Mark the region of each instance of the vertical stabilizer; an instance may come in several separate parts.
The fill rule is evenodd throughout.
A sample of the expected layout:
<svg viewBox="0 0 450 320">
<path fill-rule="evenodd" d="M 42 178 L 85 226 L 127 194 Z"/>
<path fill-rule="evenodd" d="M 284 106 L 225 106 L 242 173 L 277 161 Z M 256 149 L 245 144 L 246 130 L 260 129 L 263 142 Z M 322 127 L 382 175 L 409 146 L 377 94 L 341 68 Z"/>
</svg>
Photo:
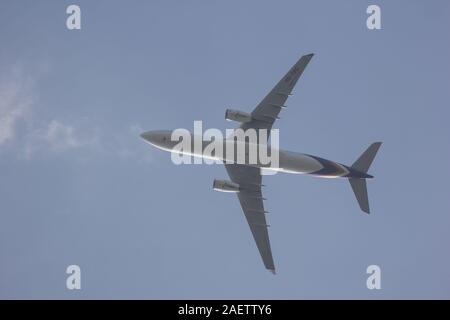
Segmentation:
<svg viewBox="0 0 450 320">
<path fill-rule="evenodd" d="M 366 173 L 367 173 L 368 170 L 373 160 L 376 155 L 378 150 L 381 145 L 381 142 L 377 142 L 372 144 L 371 144 L 363 154 L 355 161 L 351 167 L 352 168 L 361 172 Z"/>
</svg>

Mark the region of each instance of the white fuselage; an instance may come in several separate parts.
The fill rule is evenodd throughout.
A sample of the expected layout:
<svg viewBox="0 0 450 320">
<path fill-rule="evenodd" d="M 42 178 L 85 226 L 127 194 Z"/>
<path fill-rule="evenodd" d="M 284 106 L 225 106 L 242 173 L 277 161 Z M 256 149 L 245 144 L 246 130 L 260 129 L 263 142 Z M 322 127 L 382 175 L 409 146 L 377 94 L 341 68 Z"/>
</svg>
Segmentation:
<svg viewBox="0 0 450 320">
<path fill-rule="evenodd" d="M 142 136 L 148 143 L 160 149 L 173 153 L 197 157 L 219 162 L 241 164 L 252 166 L 274 171 L 298 174 L 311 174 L 322 177 L 333 178 L 342 177 L 349 174 L 348 167 L 335 162 L 305 154 L 281 150 L 262 144 L 254 144 L 242 141 L 237 141 L 225 139 L 215 141 L 215 146 L 216 152 L 210 152 L 212 148 L 211 141 L 204 141 L 201 136 L 191 136 L 191 141 L 184 148 L 180 148 L 180 142 L 171 140 L 170 132 L 162 131 L 145 133 Z M 269 155 L 270 163 L 264 162 L 259 159 L 260 152 Z M 249 156 L 256 152 L 256 156 Z M 217 152 L 220 148 L 223 152 Z"/>
</svg>

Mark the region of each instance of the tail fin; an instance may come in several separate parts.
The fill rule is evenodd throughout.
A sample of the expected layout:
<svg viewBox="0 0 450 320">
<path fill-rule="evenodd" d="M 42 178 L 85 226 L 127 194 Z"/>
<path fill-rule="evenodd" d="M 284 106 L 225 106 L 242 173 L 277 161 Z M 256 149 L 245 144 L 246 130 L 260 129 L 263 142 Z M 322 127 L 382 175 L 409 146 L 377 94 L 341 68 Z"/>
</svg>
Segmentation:
<svg viewBox="0 0 450 320">
<path fill-rule="evenodd" d="M 349 181 L 356 198 L 361 209 L 363 212 L 370 213 L 369 203 L 368 198 L 366 180 L 357 178 L 349 178 Z M 370 145 L 368 149 L 355 161 L 351 168 L 361 172 L 366 173 L 371 165 L 376 154 L 378 150 L 381 145 L 381 142 L 377 142 Z"/>
<path fill-rule="evenodd" d="M 377 142 L 372 144 L 371 144 L 363 154 L 355 161 L 351 167 L 352 168 L 361 172 L 366 173 L 367 173 L 368 170 L 378 150 L 381 145 L 381 142 Z"/>
</svg>

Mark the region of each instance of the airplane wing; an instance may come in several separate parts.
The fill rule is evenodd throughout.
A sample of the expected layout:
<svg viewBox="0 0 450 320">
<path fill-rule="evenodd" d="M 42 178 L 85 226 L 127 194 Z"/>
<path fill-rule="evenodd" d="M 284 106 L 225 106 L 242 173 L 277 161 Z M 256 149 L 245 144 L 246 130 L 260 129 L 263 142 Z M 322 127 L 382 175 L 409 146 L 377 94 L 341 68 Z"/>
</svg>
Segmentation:
<svg viewBox="0 0 450 320">
<path fill-rule="evenodd" d="M 259 168 L 236 164 L 225 164 L 226 169 L 232 181 L 240 185 L 240 191 L 237 195 L 255 241 L 265 266 L 269 270 L 275 274 L 275 268 L 271 250 L 268 232 L 268 226 L 266 222 L 264 206 L 261 188 L 261 183 L 262 179 Z"/>
<path fill-rule="evenodd" d="M 278 116 L 282 108 L 286 108 L 285 104 L 295 85 L 313 56 L 313 54 L 309 54 L 301 57 L 298 61 L 265 97 L 251 113 L 253 119 L 249 122 L 244 123 L 239 127 L 245 130 L 250 128 L 259 129 L 265 129 L 270 130 Z"/>
<path fill-rule="evenodd" d="M 226 169 L 232 181 L 240 185 L 241 192 L 237 193 L 242 208 L 265 266 L 269 270 L 275 273 L 275 268 L 271 250 L 266 220 L 263 199 L 261 189 L 262 176 L 259 168 L 238 164 L 225 164 Z M 298 61 L 257 106 L 251 114 L 253 119 L 249 122 L 244 123 L 239 127 L 245 130 L 252 128 L 257 130 L 262 129 L 270 130 L 278 116 L 282 108 L 285 108 L 285 102 L 314 54 L 309 54 L 301 57 Z"/>
</svg>

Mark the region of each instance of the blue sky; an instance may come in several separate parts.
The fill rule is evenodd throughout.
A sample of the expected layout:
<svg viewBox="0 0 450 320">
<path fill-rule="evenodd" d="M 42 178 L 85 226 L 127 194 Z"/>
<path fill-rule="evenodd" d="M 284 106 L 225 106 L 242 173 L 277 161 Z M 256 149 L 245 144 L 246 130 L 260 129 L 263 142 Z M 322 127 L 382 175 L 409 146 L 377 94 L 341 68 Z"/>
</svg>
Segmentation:
<svg viewBox="0 0 450 320">
<path fill-rule="evenodd" d="M 444 1 L 199 1 L 4 1 L 0 2 L 0 151 L 0 298 L 288 298 L 450 298 L 450 260 L 448 252 L 450 217 L 448 190 L 450 154 L 449 144 L 450 52 L 450 3 Z M 265 270 L 235 196 L 212 191 L 213 178 L 227 179 L 223 166 L 173 165 L 168 154 L 150 147 L 139 138 L 140 131 L 156 129 L 192 128 L 194 120 L 204 120 L 204 127 L 229 128 L 232 124 L 223 120 L 226 107 L 250 111 L 302 54 L 316 53 L 276 125 L 280 130 L 280 147 L 351 164 L 372 141 L 384 141 L 370 172 L 377 178 L 368 184 L 372 215 L 362 214 L 346 181 L 281 174 L 265 178 L 270 239 L 278 273 L 275 277 Z M 82 30 L 70 31 L 65 27 L 67 5 L 75 3 L 82 8 Z M 366 7 L 374 2 L 382 8 L 382 30 L 371 31 L 366 28 Z M 81 266 L 82 290 L 69 292 L 65 286 L 67 265 Z M 382 267 L 382 290 L 366 289 L 366 267 L 374 263 Z"/>
</svg>

